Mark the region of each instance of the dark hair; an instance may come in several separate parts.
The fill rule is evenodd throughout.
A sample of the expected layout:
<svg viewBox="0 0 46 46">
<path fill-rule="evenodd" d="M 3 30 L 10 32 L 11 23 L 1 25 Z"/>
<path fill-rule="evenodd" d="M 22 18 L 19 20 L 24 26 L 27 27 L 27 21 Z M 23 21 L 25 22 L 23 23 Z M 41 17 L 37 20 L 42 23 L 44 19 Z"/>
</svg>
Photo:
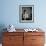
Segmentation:
<svg viewBox="0 0 46 46">
<path fill-rule="evenodd" d="M 26 11 L 27 10 L 24 10 L 24 14 Z"/>
</svg>

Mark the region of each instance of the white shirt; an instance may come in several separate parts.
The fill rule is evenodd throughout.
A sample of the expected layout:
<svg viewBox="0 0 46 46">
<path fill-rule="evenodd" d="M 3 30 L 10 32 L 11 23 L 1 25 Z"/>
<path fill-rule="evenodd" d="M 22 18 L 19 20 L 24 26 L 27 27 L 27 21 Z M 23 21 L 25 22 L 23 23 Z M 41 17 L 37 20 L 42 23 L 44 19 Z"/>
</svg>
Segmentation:
<svg viewBox="0 0 46 46">
<path fill-rule="evenodd" d="M 23 13 L 23 17 L 24 19 L 29 18 L 29 16 L 26 12 L 24 15 Z"/>
</svg>

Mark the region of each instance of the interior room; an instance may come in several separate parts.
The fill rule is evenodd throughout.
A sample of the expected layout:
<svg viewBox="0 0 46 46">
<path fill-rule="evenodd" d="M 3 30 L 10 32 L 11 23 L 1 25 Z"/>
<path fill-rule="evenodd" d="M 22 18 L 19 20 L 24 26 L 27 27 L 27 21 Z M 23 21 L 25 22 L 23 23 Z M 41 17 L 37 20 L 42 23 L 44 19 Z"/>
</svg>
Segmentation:
<svg viewBox="0 0 46 46">
<path fill-rule="evenodd" d="M 5 36 L 5 33 L 4 32 L 7 32 L 7 30 L 10 30 L 8 28 L 10 26 L 11 27 L 11 26 L 14 26 L 14 29 L 12 29 L 9 31 L 9 34 L 10 32 L 14 32 L 13 30 L 15 30 L 15 32 L 18 30 L 18 33 L 20 31 L 20 32 L 24 32 L 19 34 L 19 35 L 22 34 L 25 37 L 25 34 L 26 34 L 25 32 L 28 32 L 29 31 L 29 34 L 30 34 L 30 30 L 32 32 L 34 31 L 35 32 L 36 31 L 36 33 L 32 35 L 37 35 L 40 36 L 43 35 L 44 37 L 41 38 L 41 39 L 44 38 L 44 42 L 42 44 L 44 43 L 44 45 L 42 45 L 42 46 L 46 46 L 46 0 L 0 0 L 0 46 L 3 46 L 3 43 L 5 44 L 5 42 L 3 42 L 3 39 L 4 37 L 3 37 L 3 32 Z M 37 30 L 38 32 L 43 32 L 43 34 L 41 33 L 41 35 L 39 35 L 40 33 L 39 34 L 37 34 Z M 27 12 L 28 14 L 26 14 L 24 15 L 24 13 L 27 10 Z M 32 45 L 28 45 L 28 43 L 26 44 L 27 46 L 32 46 Z M 26 40 L 24 41 L 23 44 L 24 44 L 24 42 L 27 43 L 25 42 Z M 24 16 L 21 16 L 21 15 L 24 15 Z M 41 43 L 40 43 L 40 46 L 41 46 Z M 31 14 L 32 16 L 30 16 Z M 20 29 L 19 31 L 18 29 Z M 16 35 L 16 33 L 14 33 Z M 40 41 L 40 39 L 38 39 Z M 6 46 L 6 45 L 4 45 L 4 46 Z M 11 46 L 10 44 L 9 46 Z M 33 46 L 35 46 L 34 44 Z M 29 13 L 29 16 L 28 16 Z M 22 46 L 22 45 L 19 45 Z M 23 11 L 25 11 L 23 12 Z M 28 17 L 30 17 L 28 18 Z M 19 46 L 17 45 L 17 46 Z M 23 14 L 22 13 L 23 13 Z M 26 15 L 26 16 L 25 16 Z M 31 17 L 32 17 L 32 18 Z M 31 18 L 31 19 L 30 18 Z M 6 33 L 7 34 L 7 33 Z M 31 33 L 32 34 L 32 33 Z M 38 37 L 37 37 L 38 38 Z M 30 38 L 29 38 L 30 39 Z M 22 39 L 21 40 L 22 40 Z M 23 39 L 24 40 L 24 39 Z M 34 40 L 34 39 L 33 39 Z M 4 40 L 5 41 L 5 40 Z M 38 42 L 38 41 L 37 41 Z M 3 42 L 3 43 L 2 43 Z M 7 45 L 8 45 L 8 44 Z M 38 44 L 37 45 L 38 45 Z M 15 45 L 16 46 L 16 45 Z M 23 45 L 24 46 L 24 45 Z"/>
</svg>

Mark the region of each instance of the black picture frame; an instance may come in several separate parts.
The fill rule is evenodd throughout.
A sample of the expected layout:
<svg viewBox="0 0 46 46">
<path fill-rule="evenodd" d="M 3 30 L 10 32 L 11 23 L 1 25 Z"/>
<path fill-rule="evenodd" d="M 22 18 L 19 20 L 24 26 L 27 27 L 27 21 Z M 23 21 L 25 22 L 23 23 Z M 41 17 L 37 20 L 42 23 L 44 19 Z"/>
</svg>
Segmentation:
<svg viewBox="0 0 46 46">
<path fill-rule="evenodd" d="M 34 22 L 34 5 L 19 5 L 19 21 L 23 23 L 27 23 L 32 22 L 30 23 Z"/>
</svg>

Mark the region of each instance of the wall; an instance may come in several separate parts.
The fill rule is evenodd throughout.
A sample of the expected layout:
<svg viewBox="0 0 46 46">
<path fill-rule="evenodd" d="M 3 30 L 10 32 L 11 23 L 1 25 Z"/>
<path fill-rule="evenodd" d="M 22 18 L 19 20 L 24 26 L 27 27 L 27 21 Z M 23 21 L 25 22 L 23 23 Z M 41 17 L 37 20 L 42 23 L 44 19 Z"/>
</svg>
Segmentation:
<svg viewBox="0 0 46 46">
<path fill-rule="evenodd" d="M 29 28 L 34 27 L 39 27 L 40 26 L 46 28 L 46 21 L 45 23 L 46 17 L 46 12 L 45 14 L 46 10 L 46 5 L 45 7 L 46 1 L 41 0 L 43 1 L 39 0 L 1 0 L 1 9 L 0 22 L 0 26 L 1 24 L 6 26 L 10 24 L 12 24 L 17 28 L 27 28 L 31 27 Z M 32 23 L 20 23 L 19 20 L 19 5 L 34 5 L 34 22 Z"/>
</svg>

